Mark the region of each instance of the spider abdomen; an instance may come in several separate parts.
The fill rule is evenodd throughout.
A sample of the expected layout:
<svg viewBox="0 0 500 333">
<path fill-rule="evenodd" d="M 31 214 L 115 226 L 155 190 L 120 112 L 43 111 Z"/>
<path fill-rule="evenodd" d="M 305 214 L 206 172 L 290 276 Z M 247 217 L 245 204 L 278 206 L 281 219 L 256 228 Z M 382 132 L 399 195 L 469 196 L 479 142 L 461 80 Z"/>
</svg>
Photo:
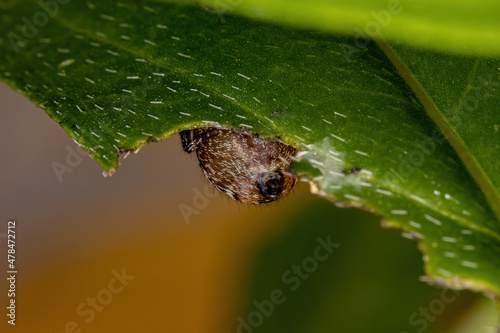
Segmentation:
<svg viewBox="0 0 500 333">
<path fill-rule="evenodd" d="M 289 172 L 289 167 L 293 157 L 298 150 L 294 147 L 276 140 L 270 140 L 264 139 L 243 129 L 221 129 L 210 127 L 181 132 L 182 143 L 185 151 L 190 152 L 196 152 L 199 164 L 207 178 L 217 189 L 234 199 L 245 203 L 258 204 L 274 201 L 283 197 L 292 189 L 296 181 L 296 177 Z"/>
</svg>

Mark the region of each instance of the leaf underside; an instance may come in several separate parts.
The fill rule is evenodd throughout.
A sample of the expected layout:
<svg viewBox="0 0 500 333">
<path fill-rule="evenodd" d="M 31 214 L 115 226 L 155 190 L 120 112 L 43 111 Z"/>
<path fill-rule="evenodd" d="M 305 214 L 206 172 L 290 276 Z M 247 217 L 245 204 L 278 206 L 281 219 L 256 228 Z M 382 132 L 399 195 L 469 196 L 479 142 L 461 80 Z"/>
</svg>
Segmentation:
<svg viewBox="0 0 500 333">
<path fill-rule="evenodd" d="M 468 288 L 500 294 L 500 223 L 490 203 L 498 197 L 499 182 L 498 145 L 498 94 L 494 88 L 474 112 L 479 115 L 457 124 L 465 109 L 449 107 L 465 101 L 469 92 L 487 82 L 493 88 L 498 79 L 494 61 L 417 51 L 394 43 L 392 50 L 400 56 L 398 69 L 374 41 L 360 49 L 352 38 L 294 29 L 227 15 L 222 21 L 217 14 L 203 8 L 155 2 L 68 2 L 30 39 L 23 35 L 23 17 L 30 18 L 39 11 L 35 2 L 25 0 L 0 13 L 0 30 L 7 32 L 0 37 L 0 79 L 39 105 L 56 121 L 110 173 L 116 171 L 120 153 L 135 150 L 150 142 L 164 139 L 184 129 L 210 125 L 242 127 L 265 136 L 275 136 L 302 149 L 293 168 L 312 178 L 313 190 L 341 205 L 359 206 L 382 216 L 386 224 L 403 228 L 407 237 L 417 240 L 424 255 L 425 268 L 431 279 L 459 288 Z M 434 122 L 425 100 L 439 112 L 439 116 L 457 135 L 466 151 L 457 153 L 441 133 L 450 134 Z M 477 179 L 461 161 L 465 156 L 475 163 L 487 183 L 478 185 Z M 397 71 L 405 66 L 422 90 L 416 93 Z M 346 58 L 346 50 L 357 49 Z M 475 79 L 479 71 L 484 79 Z"/>
</svg>

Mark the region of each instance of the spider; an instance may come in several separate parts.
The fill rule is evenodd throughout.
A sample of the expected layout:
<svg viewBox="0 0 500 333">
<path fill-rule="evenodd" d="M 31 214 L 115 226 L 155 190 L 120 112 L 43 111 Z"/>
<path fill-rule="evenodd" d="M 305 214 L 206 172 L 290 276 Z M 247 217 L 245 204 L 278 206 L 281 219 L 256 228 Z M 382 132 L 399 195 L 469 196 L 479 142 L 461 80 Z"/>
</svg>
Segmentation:
<svg viewBox="0 0 500 333">
<path fill-rule="evenodd" d="M 196 152 L 199 164 L 208 180 L 221 192 L 238 201 L 251 204 L 262 204 L 277 200 L 285 196 L 293 187 L 298 178 L 288 171 L 293 156 L 297 153 L 297 149 L 289 145 L 276 140 L 270 140 L 264 139 L 244 129 L 230 128 L 226 129 L 209 127 L 179 132 L 183 148 L 188 153 Z"/>
</svg>

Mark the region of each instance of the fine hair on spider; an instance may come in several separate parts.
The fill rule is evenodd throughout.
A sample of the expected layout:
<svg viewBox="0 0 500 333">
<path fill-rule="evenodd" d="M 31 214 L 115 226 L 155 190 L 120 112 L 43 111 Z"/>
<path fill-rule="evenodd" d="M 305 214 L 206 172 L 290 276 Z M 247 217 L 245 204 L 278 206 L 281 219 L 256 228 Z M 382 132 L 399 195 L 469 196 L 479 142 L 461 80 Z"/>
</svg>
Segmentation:
<svg viewBox="0 0 500 333">
<path fill-rule="evenodd" d="M 282 198 L 292 189 L 298 179 L 289 169 L 292 160 L 298 150 L 294 147 L 275 139 L 265 139 L 245 129 L 207 127 L 183 131 L 180 134 L 183 150 L 189 153 L 195 152 L 200 166 L 208 180 L 221 192 L 234 199 L 241 202 L 255 205 L 272 202 Z"/>
</svg>

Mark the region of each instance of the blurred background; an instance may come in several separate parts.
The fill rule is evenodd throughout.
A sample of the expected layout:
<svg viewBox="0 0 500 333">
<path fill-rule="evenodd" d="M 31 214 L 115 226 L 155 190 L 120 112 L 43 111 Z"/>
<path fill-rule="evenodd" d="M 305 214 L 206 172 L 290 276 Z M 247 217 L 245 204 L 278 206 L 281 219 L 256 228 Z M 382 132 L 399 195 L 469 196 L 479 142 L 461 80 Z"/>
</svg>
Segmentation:
<svg viewBox="0 0 500 333">
<path fill-rule="evenodd" d="M 148 146 L 122 160 L 118 173 L 105 179 L 100 166 L 88 156 L 79 155 L 77 146 L 54 121 L 19 94 L 0 83 L 0 221 L 1 315 L 0 332 L 180 332 L 185 333 L 320 332 L 468 333 L 491 332 L 496 318 L 493 302 L 482 295 L 438 289 L 418 281 L 424 275 L 422 257 L 413 241 L 401 237 L 401 230 L 381 229 L 378 217 L 356 209 L 339 209 L 326 200 L 310 195 L 307 183 L 300 183 L 287 198 L 272 204 L 256 207 L 239 204 L 214 192 L 198 167 L 196 157 L 183 153 L 178 136 Z M 16 259 L 17 266 L 16 307 L 16 327 L 7 324 L 7 224 L 8 220 L 17 220 Z M 336 244 L 334 249 L 316 249 L 329 241 Z M 321 261 L 313 258 L 315 253 L 321 253 Z"/>
</svg>

